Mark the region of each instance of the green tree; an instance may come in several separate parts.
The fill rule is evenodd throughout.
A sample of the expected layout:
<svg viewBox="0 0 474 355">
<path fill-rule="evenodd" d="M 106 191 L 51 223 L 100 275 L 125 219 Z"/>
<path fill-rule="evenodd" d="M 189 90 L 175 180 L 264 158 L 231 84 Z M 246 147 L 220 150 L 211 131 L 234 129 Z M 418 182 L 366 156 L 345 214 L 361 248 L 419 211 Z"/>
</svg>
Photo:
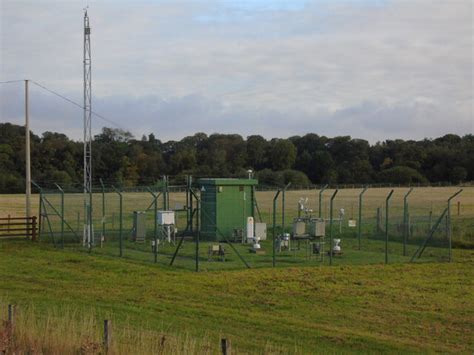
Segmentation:
<svg viewBox="0 0 474 355">
<path fill-rule="evenodd" d="M 280 172 L 274 171 L 270 169 L 264 169 L 258 172 L 257 172 L 256 176 L 259 181 L 260 185 L 275 186 L 283 186 L 284 184 L 284 178 L 282 173 Z"/>
<path fill-rule="evenodd" d="M 273 170 L 282 170 L 291 169 L 295 163 L 296 157 L 296 152 L 297 154 L 296 148 L 290 140 L 284 139 L 279 139 L 273 144 L 272 151 L 272 164 Z"/>
<path fill-rule="evenodd" d="M 256 135 L 247 137 L 247 166 L 257 170 L 264 169 L 267 165 L 268 160 L 266 155 L 268 147 L 268 143 L 262 136 Z"/>
<path fill-rule="evenodd" d="M 454 183 L 459 183 L 465 180 L 468 174 L 467 169 L 461 166 L 455 166 L 450 172 L 449 177 L 450 175 L 450 181 Z"/>
<path fill-rule="evenodd" d="M 379 181 L 389 183 L 401 184 L 422 183 L 426 183 L 427 179 L 420 174 L 419 172 L 412 168 L 404 166 L 397 166 L 392 168 L 384 170 L 379 174 Z"/>
<path fill-rule="evenodd" d="M 285 184 L 291 183 L 293 187 L 298 188 L 307 188 L 309 187 L 311 182 L 310 181 L 306 175 L 306 174 L 300 171 L 288 169 L 282 172 L 284 185 Z"/>
</svg>

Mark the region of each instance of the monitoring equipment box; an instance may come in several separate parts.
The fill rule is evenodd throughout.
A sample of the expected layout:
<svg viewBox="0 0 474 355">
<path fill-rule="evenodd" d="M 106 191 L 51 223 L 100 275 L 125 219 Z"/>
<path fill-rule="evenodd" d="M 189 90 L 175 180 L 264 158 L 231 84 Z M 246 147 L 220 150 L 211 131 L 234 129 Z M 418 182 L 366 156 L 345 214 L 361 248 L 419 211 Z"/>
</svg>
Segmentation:
<svg viewBox="0 0 474 355">
<path fill-rule="evenodd" d="M 209 178 L 207 179 L 199 179 L 198 184 L 200 188 L 201 208 L 200 214 L 201 230 L 201 239 L 218 241 L 222 239 L 230 238 L 233 234 L 234 230 L 246 230 L 247 217 L 254 217 L 255 193 L 255 187 L 259 181 L 252 179 L 230 179 L 220 178 L 213 179 Z"/>
<path fill-rule="evenodd" d="M 309 232 L 310 236 L 315 237 L 325 237 L 325 221 L 323 220 L 314 219 L 309 222 Z"/>
<path fill-rule="evenodd" d="M 158 211 L 157 214 L 158 224 L 161 225 L 174 225 L 175 223 L 175 212 L 173 211 Z"/>
</svg>

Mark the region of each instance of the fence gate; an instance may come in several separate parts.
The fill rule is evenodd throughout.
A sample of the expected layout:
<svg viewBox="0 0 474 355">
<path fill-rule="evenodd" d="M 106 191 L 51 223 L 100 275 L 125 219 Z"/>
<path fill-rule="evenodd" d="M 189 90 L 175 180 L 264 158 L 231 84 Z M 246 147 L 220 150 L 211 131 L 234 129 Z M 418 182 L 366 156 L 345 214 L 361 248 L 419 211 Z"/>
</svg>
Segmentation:
<svg viewBox="0 0 474 355">
<path fill-rule="evenodd" d="M 37 236 L 37 216 L 27 217 L 11 217 L 9 216 L 5 218 L 0 218 L 0 239 L 12 238 L 17 237 L 22 237 L 31 238 L 31 240 L 35 241 Z"/>
</svg>

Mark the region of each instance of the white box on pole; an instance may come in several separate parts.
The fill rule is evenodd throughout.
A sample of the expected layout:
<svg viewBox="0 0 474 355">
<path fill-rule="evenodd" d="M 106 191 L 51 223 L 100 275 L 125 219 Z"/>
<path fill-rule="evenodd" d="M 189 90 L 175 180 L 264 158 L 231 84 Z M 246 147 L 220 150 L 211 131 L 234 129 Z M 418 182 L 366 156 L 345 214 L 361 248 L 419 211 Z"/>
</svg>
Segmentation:
<svg viewBox="0 0 474 355">
<path fill-rule="evenodd" d="M 161 225 L 174 225 L 175 223 L 175 215 L 174 211 L 157 211 L 158 224 Z"/>
</svg>

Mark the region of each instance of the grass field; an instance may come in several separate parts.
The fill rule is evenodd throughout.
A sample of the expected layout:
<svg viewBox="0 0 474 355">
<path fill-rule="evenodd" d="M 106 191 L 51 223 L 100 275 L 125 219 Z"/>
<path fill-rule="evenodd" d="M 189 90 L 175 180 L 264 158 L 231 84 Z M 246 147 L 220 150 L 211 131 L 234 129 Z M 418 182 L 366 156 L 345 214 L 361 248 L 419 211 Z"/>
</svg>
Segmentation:
<svg viewBox="0 0 474 355">
<path fill-rule="evenodd" d="M 440 213 L 446 206 L 447 199 L 461 188 L 455 187 L 420 187 L 413 190 L 408 199 L 410 208 L 414 215 L 423 215 L 428 216 L 430 209 L 435 213 Z M 297 204 L 300 197 L 308 197 L 308 207 L 317 212 L 319 201 L 319 190 L 289 190 L 286 194 L 286 207 L 288 222 L 297 212 Z M 340 189 L 334 201 L 335 212 L 343 207 L 348 215 L 356 218 L 358 213 L 358 196 L 362 189 Z M 23 216 L 25 212 L 25 196 L 21 194 L 0 194 L 0 216 Z M 385 199 L 392 188 L 370 188 L 364 195 L 364 201 L 363 216 L 368 217 L 374 217 L 377 207 L 385 208 Z M 457 216 L 457 203 L 460 202 L 460 217 L 474 217 L 474 187 L 463 187 L 463 192 L 452 201 L 453 216 Z M 152 200 L 151 194 L 144 192 L 124 193 L 124 212 L 129 213 L 149 205 Z M 262 214 L 270 217 L 272 208 L 272 199 L 277 191 L 257 191 L 257 200 Z M 396 215 L 401 216 L 403 208 L 403 197 L 408 192 L 409 188 L 394 188 L 394 193 L 391 199 L 392 212 Z M 83 205 L 82 194 L 72 194 L 66 194 L 66 206 L 82 212 Z M 177 205 L 185 205 L 185 193 L 170 193 L 170 204 L 173 209 Z M 329 189 L 324 191 L 322 208 L 324 217 L 328 215 L 330 197 L 334 191 Z M 113 193 L 107 193 L 108 209 L 117 211 L 118 197 Z M 38 211 L 39 194 L 33 194 L 32 205 L 33 211 Z M 94 194 L 94 204 L 99 212 L 101 201 L 101 194 Z M 58 194 L 55 201 L 59 201 Z M 47 195 L 52 198 L 52 194 Z"/>
<path fill-rule="evenodd" d="M 16 241 L 2 241 L 0 245 L 0 299 L 5 303 L 17 303 L 22 310 L 33 306 L 38 318 L 54 314 L 76 314 L 79 322 L 82 314 L 91 315 L 99 326 L 102 319 L 113 318 L 116 331 L 125 327 L 147 334 L 177 334 L 191 339 L 197 352 L 217 353 L 220 336 L 230 337 L 235 353 L 279 353 L 442 352 L 472 353 L 474 346 L 474 267 L 474 252 L 454 250 L 456 263 L 403 264 L 359 266 L 271 268 L 239 271 L 218 271 L 211 273 L 193 273 L 126 259 L 56 250 L 47 245 Z M 91 325 L 91 331 L 83 333 L 98 336 Z M 198 346 L 212 347 L 204 349 Z"/>
<path fill-rule="evenodd" d="M 286 353 L 435 352 L 473 353 L 474 345 L 474 249 L 474 188 L 470 187 L 452 202 L 454 263 L 446 263 L 448 254 L 444 229 L 437 232 L 436 239 L 440 244 L 429 244 L 419 263 L 407 263 L 428 232 L 430 210 L 434 221 L 446 207 L 446 201 L 458 188 L 416 188 L 409 199 L 414 235 L 408 244 L 407 256 L 403 256 L 400 240 L 400 223 L 403 211 L 403 196 L 409 189 L 396 188 L 390 204 L 389 243 L 389 265 L 384 265 L 384 236 L 374 230 L 377 208 L 385 209 L 385 198 L 390 189 L 380 188 L 368 190 L 364 197 L 362 247 L 359 251 L 356 230 L 335 222 L 334 236 L 342 239 L 344 255 L 333 258 L 333 267 L 328 266 L 329 258 L 309 257 L 304 241 L 299 250 L 281 252 L 276 255 L 277 268 L 273 269 L 271 232 L 262 244 L 267 253 L 262 255 L 249 254 L 247 245 L 233 244 L 253 269 L 247 270 L 230 245 L 226 245 L 226 262 L 208 261 L 207 250 L 209 242 L 201 242 L 199 256 L 200 270 L 213 272 L 193 273 L 195 246 L 192 240 L 186 239 L 173 267 L 168 266 L 175 246 L 162 245 L 155 265 L 150 245 L 133 243 L 129 239 L 133 210 L 146 210 L 152 202 L 151 194 L 144 192 L 124 192 L 124 256 L 118 259 L 118 194 L 107 193 L 105 224 L 109 238 L 102 248 L 97 247 L 89 254 L 77 244 L 66 243 L 64 250 L 53 248 L 47 232 L 43 238 L 44 244 L 17 240 L 0 240 L 0 305 L 5 313 L 6 303 L 18 303 L 22 312 L 16 336 L 17 349 L 41 348 L 44 353 L 79 353 L 84 344 L 93 347 L 100 343 L 100 328 L 103 318 L 113 318 L 116 335 L 114 350 L 118 353 L 218 353 L 220 337 L 230 337 L 235 353 Z M 297 213 L 296 205 L 300 197 L 309 197 L 308 207 L 318 214 L 318 190 L 287 191 L 285 223 L 288 229 Z M 65 194 L 65 218 L 78 236 L 82 235 L 82 194 Z M 347 219 L 357 218 L 359 189 L 340 190 L 335 200 L 335 212 L 344 207 Z M 0 216 L 24 215 L 24 195 L 0 195 Z M 257 192 L 257 199 L 263 220 L 271 225 L 273 191 Z M 94 194 L 96 229 L 101 227 L 101 194 Z M 184 206 L 185 194 L 170 193 L 170 207 Z M 322 215 L 327 218 L 329 198 L 333 190 L 324 192 Z M 56 209 L 60 206 L 59 194 L 46 194 L 47 198 Z M 58 217 L 50 217 L 56 237 L 60 226 Z M 150 238 L 153 215 L 149 212 L 147 223 Z M 185 213 L 178 216 L 179 229 L 184 227 Z M 35 194 L 33 209 L 37 211 L 39 198 Z M 276 224 L 281 225 L 280 201 Z M 60 334 L 71 328 L 66 338 Z M 155 339 L 167 338 L 166 344 Z"/>
</svg>

